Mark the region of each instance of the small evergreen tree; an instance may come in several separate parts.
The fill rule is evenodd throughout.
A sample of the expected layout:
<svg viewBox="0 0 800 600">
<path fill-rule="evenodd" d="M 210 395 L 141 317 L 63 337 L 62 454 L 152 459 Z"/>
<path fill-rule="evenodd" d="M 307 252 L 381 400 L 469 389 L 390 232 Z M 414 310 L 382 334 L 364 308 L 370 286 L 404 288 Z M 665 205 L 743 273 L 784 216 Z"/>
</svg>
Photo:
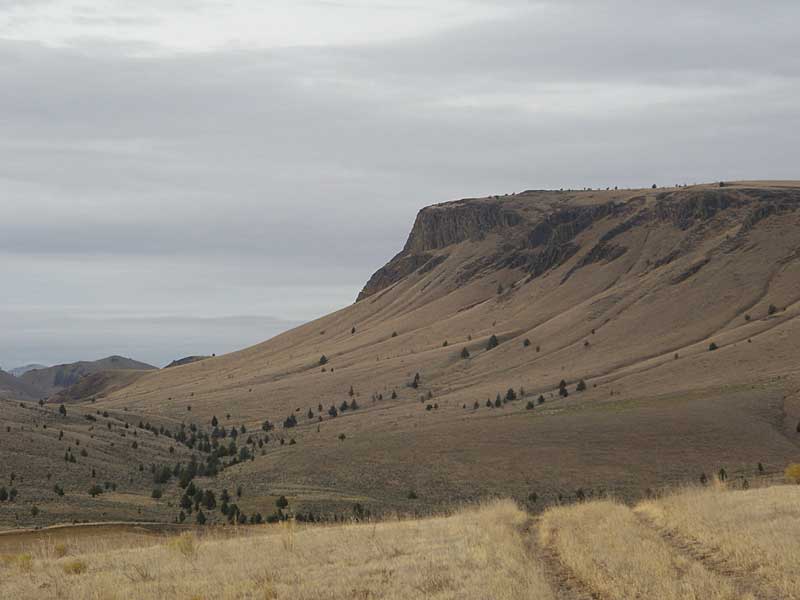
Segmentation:
<svg viewBox="0 0 800 600">
<path fill-rule="evenodd" d="M 468 359 L 470 356 L 470 354 L 467 348 L 465 347 L 464 347 L 461 352 L 461 358 L 464 359 Z"/>
<path fill-rule="evenodd" d="M 492 349 L 498 346 L 499 342 L 497 336 L 493 333 L 487 344 L 487 351 Z"/>
<path fill-rule="evenodd" d="M 324 354 L 320 357 L 319 361 L 319 365 L 323 366 L 327 364 L 328 363 L 328 359 Z"/>
<path fill-rule="evenodd" d="M 584 380 L 582 378 L 577 385 L 576 387 L 576 391 L 581 392 L 586 390 L 587 386 Z"/>
<path fill-rule="evenodd" d="M 525 347 L 529 347 L 531 345 L 531 341 L 527 338 L 525 338 L 523 342 L 523 346 Z"/>
</svg>

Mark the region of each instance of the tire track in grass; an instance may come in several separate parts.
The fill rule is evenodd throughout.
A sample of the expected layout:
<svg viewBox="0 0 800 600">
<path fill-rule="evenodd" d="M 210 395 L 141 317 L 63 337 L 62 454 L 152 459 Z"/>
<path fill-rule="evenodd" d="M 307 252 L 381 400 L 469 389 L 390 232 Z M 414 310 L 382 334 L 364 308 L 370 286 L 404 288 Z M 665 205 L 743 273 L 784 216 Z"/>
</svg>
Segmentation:
<svg viewBox="0 0 800 600">
<path fill-rule="evenodd" d="M 594 592 L 565 565 L 561 561 L 555 549 L 540 542 L 537 535 L 538 519 L 530 518 L 523 527 L 523 535 L 526 542 L 526 549 L 536 563 L 541 569 L 553 592 L 559 600 L 606 600 L 601 596 Z"/>
<path fill-rule="evenodd" d="M 643 526 L 647 527 L 656 532 L 665 543 L 672 548 L 674 552 L 700 564 L 709 571 L 730 581 L 742 598 L 752 598 L 756 600 L 775 600 L 780 597 L 780 593 L 772 589 L 768 582 L 764 581 L 757 575 L 751 572 L 743 572 L 734 568 L 712 550 L 697 541 L 668 528 L 660 526 L 650 518 L 638 510 L 633 510 L 635 514 Z"/>
</svg>

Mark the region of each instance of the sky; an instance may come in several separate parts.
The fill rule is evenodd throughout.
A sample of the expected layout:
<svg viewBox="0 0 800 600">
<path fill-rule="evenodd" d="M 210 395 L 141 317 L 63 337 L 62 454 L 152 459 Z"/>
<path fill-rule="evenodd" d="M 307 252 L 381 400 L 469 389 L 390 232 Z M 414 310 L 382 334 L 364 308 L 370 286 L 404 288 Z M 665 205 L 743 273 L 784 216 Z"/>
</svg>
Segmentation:
<svg viewBox="0 0 800 600">
<path fill-rule="evenodd" d="M 31 362 L 50 364 L 122 354 L 160 366 L 184 355 L 227 352 L 260 342 L 286 329 L 350 304 L 371 274 L 401 249 L 419 208 L 447 200 L 539 188 L 667 185 L 721 180 L 798 178 L 800 115 L 800 2 L 792 1 L 494 0 L 136 0 L 0 0 L 0 367 L 11 368 Z"/>
</svg>

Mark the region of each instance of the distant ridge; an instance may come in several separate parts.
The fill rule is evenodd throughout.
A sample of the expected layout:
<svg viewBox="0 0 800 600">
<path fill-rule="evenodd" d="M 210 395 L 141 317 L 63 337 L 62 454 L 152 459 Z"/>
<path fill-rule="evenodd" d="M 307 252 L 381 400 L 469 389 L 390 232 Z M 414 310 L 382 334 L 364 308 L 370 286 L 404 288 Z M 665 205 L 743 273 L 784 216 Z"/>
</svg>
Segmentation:
<svg viewBox="0 0 800 600">
<path fill-rule="evenodd" d="M 170 363 L 164 367 L 165 369 L 179 366 L 196 362 L 204 360 L 211 357 L 202 355 L 197 355 L 193 356 L 189 356 L 182 358 L 174 360 Z"/>
<path fill-rule="evenodd" d="M 74 385 L 84 376 L 104 371 L 113 370 L 157 370 L 155 366 L 128 358 L 115 355 L 94 361 L 82 361 L 27 371 L 21 378 L 24 382 L 41 390 L 42 394 L 48 396 Z"/>
<path fill-rule="evenodd" d="M 36 369 L 44 369 L 48 368 L 47 365 L 33 363 L 7 370 L 9 371 L 7 372 L 16 377 L 20 377 L 29 371 Z"/>
</svg>

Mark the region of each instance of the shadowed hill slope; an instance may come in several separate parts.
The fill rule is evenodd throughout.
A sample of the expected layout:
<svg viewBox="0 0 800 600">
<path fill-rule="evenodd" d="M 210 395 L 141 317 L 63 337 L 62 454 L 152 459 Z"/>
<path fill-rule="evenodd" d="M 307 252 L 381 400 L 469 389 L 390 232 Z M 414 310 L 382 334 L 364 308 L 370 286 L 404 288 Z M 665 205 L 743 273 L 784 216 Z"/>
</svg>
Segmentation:
<svg viewBox="0 0 800 600">
<path fill-rule="evenodd" d="M 35 387 L 30 385 L 7 372 L 0 370 L 0 398 L 24 400 L 32 400 L 37 399 L 41 396 L 41 392 Z"/>
<path fill-rule="evenodd" d="M 103 371 L 120 370 L 154 370 L 158 368 L 129 358 L 118 356 L 112 356 L 94 361 L 83 361 L 30 370 L 24 373 L 20 378 L 25 382 L 41 390 L 45 395 L 49 395 L 72 386 L 79 382 L 82 377 Z"/>
</svg>

